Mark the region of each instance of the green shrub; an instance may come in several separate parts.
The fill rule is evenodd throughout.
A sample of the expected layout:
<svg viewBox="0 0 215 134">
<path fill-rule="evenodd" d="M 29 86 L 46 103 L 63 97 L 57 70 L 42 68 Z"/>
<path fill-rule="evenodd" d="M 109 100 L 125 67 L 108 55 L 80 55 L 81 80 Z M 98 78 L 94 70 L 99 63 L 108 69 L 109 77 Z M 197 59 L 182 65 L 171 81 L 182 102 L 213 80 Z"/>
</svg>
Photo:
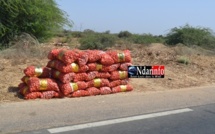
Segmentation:
<svg viewBox="0 0 215 134">
<path fill-rule="evenodd" d="M 209 28 L 193 27 L 191 26 L 187 24 L 188 25 L 183 26 L 179 28 L 175 27 L 177 28 L 170 29 L 172 30 L 167 34 L 166 39 L 166 43 L 170 45 L 175 45 L 179 43 L 186 44 L 184 45 L 190 46 L 195 45 L 207 48 L 215 48 L 215 37 L 212 31 L 213 30 L 207 29 Z"/>
<path fill-rule="evenodd" d="M 150 34 L 145 34 L 141 35 L 136 34 L 132 35 L 132 36 L 130 40 L 134 43 L 139 44 L 144 44 L 157 43 L 161 43 L 165 42 L 164 39 L 164 37 L 162 36 L 154 36 Z"/>
<path fill-rule="evenodd" d="M 187 57 L 183 56 L 182 56 L 178 58 L 177 61 L 178 63 L 187 64 L 185 65 L 189 64 L 189 59 Z"/>
<path fill-rule="evenodd" d="M 71 27 L 71 21 L 69 21 L 66 15 L 63 11 L 59 9 L 55 1 L 53 0 L 0 0 L 0 43 L 2 43 L 2 45 L 7 45 L 10 41 L 12 39 L 16 36 L 21 34 L 22 33 L 28 33 L 35 36 L 35 37 L 39 39 L 39 41 L 43 41 L 53 36 L 58 32 L 61 30 L 64 25 Z"/>
<path fill-rule="evenodd" d="M 80 44 L 80 49 L 99 49 L 103 50 L 109 47 L 111 47 L 115 44 L 116 38 L 115 36 L 108 34 L 91 34 L 87 36 L 85 36 L 82 38 L 80 40 L 81 46 Z"/>
<path fill-rule="evenodd" d="M 83 33 L 79 31 L 73 31 L 72 33 L 72 37 L 76 38 L 80 38 L 83 37 Z"/>
<path fill-rule="evenodd" d="M 132 34 L 128 31 L 121 31 L 118 35 L 119 38 L 128 38 L 132 36 Z"/>
</svg>

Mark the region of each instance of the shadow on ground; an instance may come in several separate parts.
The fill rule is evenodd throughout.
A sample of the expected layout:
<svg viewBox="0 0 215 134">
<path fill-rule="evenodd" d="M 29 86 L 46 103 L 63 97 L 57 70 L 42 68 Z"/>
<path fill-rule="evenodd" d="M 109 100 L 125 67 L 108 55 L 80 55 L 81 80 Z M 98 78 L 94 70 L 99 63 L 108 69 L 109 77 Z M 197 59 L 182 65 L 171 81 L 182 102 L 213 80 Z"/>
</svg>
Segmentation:
<svg viewBox="0 0 215 134">
<path fill-rule="evenodd" d="M 22 96 L 19 92 L 19 88 L 17 87 L 11 86 L 8 88 L 8 92 L 14 93 L 14 97 L 18 97 L 20 99 L 24 99 L 23 94 Z"/>
</svg>

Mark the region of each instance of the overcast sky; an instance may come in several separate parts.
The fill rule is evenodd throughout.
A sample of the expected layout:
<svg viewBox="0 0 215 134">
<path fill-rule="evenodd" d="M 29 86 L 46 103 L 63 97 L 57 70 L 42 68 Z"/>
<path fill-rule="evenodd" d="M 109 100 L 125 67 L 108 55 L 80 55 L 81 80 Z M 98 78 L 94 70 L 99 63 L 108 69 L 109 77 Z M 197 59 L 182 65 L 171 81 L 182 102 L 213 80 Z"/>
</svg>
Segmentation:
<svg viewBox="0 0 215 134">
<path fill-rule="evenodd" d="M 146 33 L 150 33 L 154 35 L 164 35 L 168 33 L 171 28 L 175 27 L 184 26 L 185 24 L 189 24 L 196 27 L 198 26 L 203 27 L 210 28 L 215 32 L 215 0 L 56 0 L 60 8 L 66 12 L 74 23 L 72 30 L 77 31 L 82 31 L 85 29 L 91 29 L 98 32 L 103 32 L 109 30 L 113 33 L 118 33 L 118 32 L 126 30 L 130 32 L 139 34 Z"/>
</svg>

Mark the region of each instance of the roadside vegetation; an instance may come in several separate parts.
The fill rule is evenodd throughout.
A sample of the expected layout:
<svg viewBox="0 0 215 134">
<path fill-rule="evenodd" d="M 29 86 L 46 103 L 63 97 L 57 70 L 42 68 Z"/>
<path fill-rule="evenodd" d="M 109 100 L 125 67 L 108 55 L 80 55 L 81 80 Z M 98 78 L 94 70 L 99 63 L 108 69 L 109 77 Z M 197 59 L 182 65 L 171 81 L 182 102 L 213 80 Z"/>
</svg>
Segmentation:
<svg viewBox="0 0 215 134">
<path fill-rule="evenodd" d="M 56 0 L 0 0 L 0 48 L 2 49 L 7 48 L 11 46 L 10 42 L 16 38 L 18 36 L 23 33 L 27 33 L 35 37 L 41 42 L 45 41 L 50 38 L 53 37 L 63 29 L 63 26 L 71 27 L 72 23 L 68 18 L 66 13 L 58 8 L 58 6 L 55 1 Z"/>
<path fill-rule="evenodd" d="M 115 45 L 120 44 L 118 45 L 126 44 L 130 46 L 130 47 L 135 44 L 147 45 L 153 43 L 160 43 L 171 46 L 174 46 L 178 44 L 182 44 L 189 47 L 196 46 L 215 51 L 215 34 L 211 29 L 202 27 L 194 27 L 187 24 L 183 26 L 179 27 L 172 28 L 166 35 L 153 35 L 149 33 L 137 34 L 132 33 L 128 31 L 121 31 L 118 33 L 112 33 L 108 30 L 103 32 L 96 32 L 90 29 L 87 29 L 81 32 L 79 31 L 64 30 L 65 26 L 70 29 L 72 28 L 72 21 L 69 20 L 67 14 L 59 8 L 55 1 L 56 0 L 0 0 L 0 7 L 1 10 L 0 15 L 0 50 L 8 48 L 15 45 L 20 36 L 28 34 L 38 42 L 48 42 L 48 39 L 55 37 L 61 37 L 61 43 L 66 43 L 69 45 L 74 45 L 73 40 L 74 38 L 79 43 L 78 47 L 81 49 L 100 49 L 104 50 Z"/>
</svg>

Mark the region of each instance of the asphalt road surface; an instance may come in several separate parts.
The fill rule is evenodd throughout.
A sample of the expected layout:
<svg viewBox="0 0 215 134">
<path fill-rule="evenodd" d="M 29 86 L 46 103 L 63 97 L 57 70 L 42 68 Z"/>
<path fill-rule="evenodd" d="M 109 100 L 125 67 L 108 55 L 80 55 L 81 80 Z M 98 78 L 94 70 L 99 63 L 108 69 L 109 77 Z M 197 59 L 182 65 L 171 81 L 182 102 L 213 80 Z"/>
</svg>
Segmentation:
<svg viewBox="0 0 215 134">
<path fill-rule="evenodd" d="M 215 104 L 210 104 L 208 105 L 194 107 L 176 110 L 148 114 L 129 117 L 110 120 L 90 123 L 85 124 L 54 128 L 49 129 L 45 130 L 34 131 L 21 133 L 19 134 L 30 134 L 28 133 L 37 134 L 48 134 L 52 133 L 59 134 L 112 134 L 215 134 Z"/>
<path fill-rule="evenodd" d="M 0 104 L 0 113 L 1 117 L 0 124 L 0 133 L 35 134 L 48 134 L 52 133 L 61 134 L 107 134 L 111 133 L 114 134 L 121 134 L 119 133 L 128 134 L 133 133 L 137 134 L 141 133 L 148 134 L 215 134 L 215 92 L 214 87 L 205 87 L 203 88 L 188 89 L 146 93 L 140 92 L 112 95 L 93 97 L 44 101 L 41 100 L 17 103 L 4 104 Z"/>
</svg>

